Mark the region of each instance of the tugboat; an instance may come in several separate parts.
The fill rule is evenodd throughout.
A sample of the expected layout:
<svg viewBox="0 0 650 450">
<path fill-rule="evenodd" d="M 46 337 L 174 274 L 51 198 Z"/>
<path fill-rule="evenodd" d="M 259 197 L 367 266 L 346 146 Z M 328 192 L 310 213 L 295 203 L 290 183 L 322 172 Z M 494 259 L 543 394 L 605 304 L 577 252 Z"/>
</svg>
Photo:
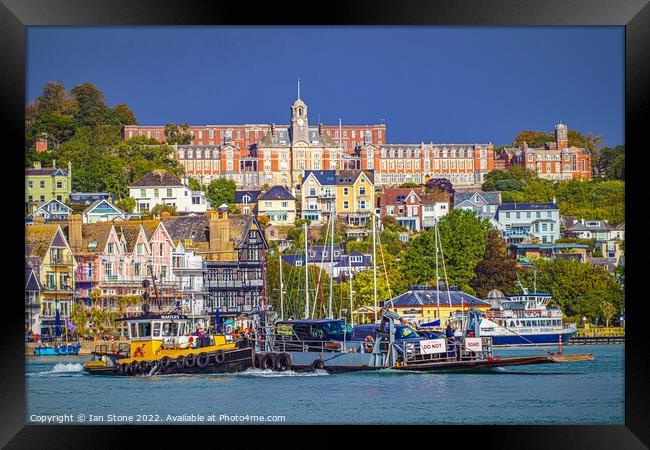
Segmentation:
<svg viewBox="0 0 650 450">
<path fill-rule="evenodd" d="M 223 334 L 203 335 L 200 331 L 195 335 L 190 335 L 191 320 L 187 316 L 178 314 L 150 314 L 146 313 L 138 317 L 121 319 L 127 323 L 130 344 L 128 349 L 119 351 L 114 348 L 108 349 L 106 345 L 97 346 L 90 361 L 84 363 L 84 369 L 91 374 L 131 376 L 188 373 L 217 373 L 242 371 L 251 366 L 253 360 L 252 347 L 245 345 L 244 341 L 233 342 Z"/>
</svg>

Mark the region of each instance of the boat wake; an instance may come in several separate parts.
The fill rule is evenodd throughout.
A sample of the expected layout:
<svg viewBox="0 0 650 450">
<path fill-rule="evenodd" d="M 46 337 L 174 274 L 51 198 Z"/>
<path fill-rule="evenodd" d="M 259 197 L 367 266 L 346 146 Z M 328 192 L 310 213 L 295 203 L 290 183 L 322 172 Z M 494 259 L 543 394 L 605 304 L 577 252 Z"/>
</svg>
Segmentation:
<svg viewBox="0 0 650 450">
<path fill-rule="evenodd" d="M 58 363 L 50 370 L 32 373 L 27 373 L 26 376 L 61 376 L 78 375 L 83 374 L 83 365 L 80 363 Z"/>
<path fill-rule="evenodd" d="M 329 375 L 328 371 L 319 369 L 313 372 L 296 372 L 291 370 L 282 372 L 272 371 L 273 370 L 252 369 L 250 368 L 245 371 L 236 374 L 237 376 L 260 377 L 303 377 L 324 376 Z"/>
</svg>

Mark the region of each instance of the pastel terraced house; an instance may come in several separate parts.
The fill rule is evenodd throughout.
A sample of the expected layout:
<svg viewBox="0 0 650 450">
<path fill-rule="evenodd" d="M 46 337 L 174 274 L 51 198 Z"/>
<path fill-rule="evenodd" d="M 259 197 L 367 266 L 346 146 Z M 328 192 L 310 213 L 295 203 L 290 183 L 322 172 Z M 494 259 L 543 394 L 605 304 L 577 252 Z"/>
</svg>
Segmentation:
<svg viewBox="0 0 650 450">
<path fill-rule="evenodd" d="M 31 214 L 41 205 L 53 199 L 63 202 L 67 202 L 71 191 L 72 184 L 71 171 L 71 165 L 69 162 L 67 168 L 56 168 L 56 161 L 53 161 L 53 166 L 48 168 L 42 167 L 40 162 L 38 161 L 33 163 L 33 168 L 25 168 L 25 208 L 26 214 Z"/>
</svg>

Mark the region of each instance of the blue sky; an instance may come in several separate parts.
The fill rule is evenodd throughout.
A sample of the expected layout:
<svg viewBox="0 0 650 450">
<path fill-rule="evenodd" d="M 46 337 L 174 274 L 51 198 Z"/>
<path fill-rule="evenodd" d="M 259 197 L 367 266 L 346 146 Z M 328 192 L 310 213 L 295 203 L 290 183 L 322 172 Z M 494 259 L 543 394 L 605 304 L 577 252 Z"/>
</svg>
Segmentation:
<svg viewBox="0 0 650 450">
<path fill-rule="evenodd" d="M 131 107 L 141 125 L 187 122 L 191 124 L 288 123 L 290 105 L 296 96 L 296 79 L 302 77 L 301 96 L 309 106 L 309 123 L 339 124 L 373 124 L 385 119 L 390 143 L 413 143 L 433 141 L 440 143 L 510 142 L 521 129 L 550 130 L 560 120 L 572 129 L 601 135 L 608 145 L 624 144 L 624 29 L 620 27 L 547 27 L 513 28 L 425 27 L 29 27 L 27 35 L 27 101 L 37 97 L 46 81 L 62 81 L 68 89 L 87 80 L 102 90 L 109 104 L 126 103 Z"/>
</svg>

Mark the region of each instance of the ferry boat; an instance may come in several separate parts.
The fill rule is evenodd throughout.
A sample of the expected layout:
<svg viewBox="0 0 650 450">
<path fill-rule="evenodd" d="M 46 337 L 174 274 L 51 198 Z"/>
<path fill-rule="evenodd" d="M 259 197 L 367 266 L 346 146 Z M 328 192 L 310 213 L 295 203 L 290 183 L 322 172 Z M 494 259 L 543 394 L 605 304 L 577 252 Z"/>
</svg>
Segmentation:
<svg viewBox="0 0 650 450">
<path fill-rule="evenodd" d="M 563 324 L 563 315 L 559 307 L 549 306 L 552 296 L 547 293 L 528 293 L 524 288 L 522 294 L 505 296 L 498 290 L 489 291 L 487 301 L 491 303 L 491 309 L 483 313 L 480 319 L 480 331 L 482 336 L 491 337 L 494 346 L 514 346 L 551 345 L 568 342 L 577 331 L 576 324 Z M 460 314 L 455 317 L 458 331 L 466 329 L 464 316 Z"/>
<path fill-rule="evenodd" d="M 57 344 L 52 346 L 42 345 L 35 347 L 34 352 L 34 356 L 53 356 L 74 355 L 78 355 L 81 346 L 79 342 L 71 344 Z"/>
<path fill-rule="evenodd" d="M 123 350 L 102 345 L 95 348 L 92 359 L 84 364 L 85 371 L 91 374 L 132 376 L 183 373 L 217 373 L 242 371 L 253 365 L 253 349 L 243 341 L 232 341 L 229 336 L 223 334 L 201 335 L 192 334 L 192 321 L 187 316 L 178 314 L 144 314 L 136 317 L 120 319 L 126 322 L 130 341 L 129 347 Z"/>
</svg>

